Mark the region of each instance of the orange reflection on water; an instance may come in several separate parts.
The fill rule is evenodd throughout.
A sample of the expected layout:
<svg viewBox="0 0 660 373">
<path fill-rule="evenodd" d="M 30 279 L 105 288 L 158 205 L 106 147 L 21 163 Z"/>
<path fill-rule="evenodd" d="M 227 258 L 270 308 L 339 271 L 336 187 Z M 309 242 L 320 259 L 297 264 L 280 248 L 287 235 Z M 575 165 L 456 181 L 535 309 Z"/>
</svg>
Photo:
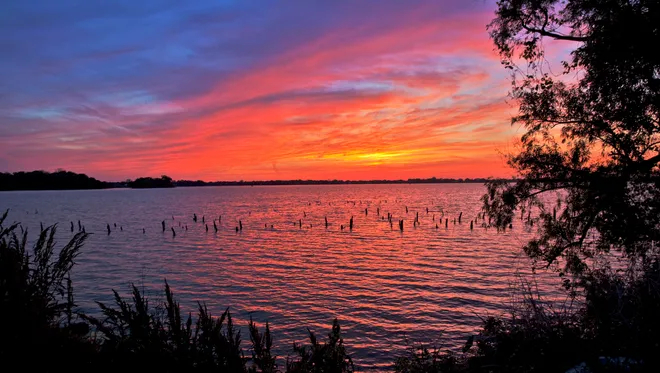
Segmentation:
<svg viewBox="0 0 660 373">
<path fill-rule="evenodd" d="M 470 220 L 476 221 L 484 186 L 476 184 L 435 184 L 427 185 L 371 185 L 179 188 L 167 190 L 119 190 L 72 192 L 2 193 L 0 203 L 17 211 L 39 211 L 39 215 L 25 214 L 14 218 L 37 227 L 40 222 L 60 222 L 63 227 L 80 218 L 92 235 L 75 268 L 74 281 L 78 303 L 86 310 L 97 310 L 92 301 L 112 301 L 110 289 L 125 290 L 131 280 L 152 292 L 161 288 L 166 277 L 185 309 L 194 310 L 197 301 L 206 302 L 216 315 L 229 305 L 239 325 L 245 325 L 251 314 L 257 322 L 270 322 L 278 346 L 289 347 L 291 342 L 306 339 L 306 326 L 324 336 L 333 317 L 338 317 L 346 334 L 346 343 L 360 367 L 383 367 L 391 362 L 391 349 L 401 349 L 405 338 L 458 346 L 480 325 L 479 317 L 503 312 L 510 298 L 509 286 L 516 281 L 515 272 L 529 267 L 519 248 L 532 233 L 517 225 L 505 233 L 483 228 L 479 219 L 470 231 Z M 554 278 L 540 284 L 543 291 L 556 291 Z M 105 235 L 105 225 L 116 223 L 124 229 Z M 71 234 L 67 228 L 59 231 L 61 243 Z M 398 230 L 398 220 L 404 219 L 404 232 Z M 164 234 L 160 226 L 164 219 L 168 230 Z M 194 213 L 200 218 L 197 224 L 191 220 Z M 244 230 L 236 232 L 240 220 Z M 170 226 L 178 233 L 173 239 Z M 349 227 L 352 216 L 354 224 L 352 232 Z M 392 227 L 386 218 L 391 213 Z M 412 223 L 419 215 L 419 224 Z"/>
</svg>

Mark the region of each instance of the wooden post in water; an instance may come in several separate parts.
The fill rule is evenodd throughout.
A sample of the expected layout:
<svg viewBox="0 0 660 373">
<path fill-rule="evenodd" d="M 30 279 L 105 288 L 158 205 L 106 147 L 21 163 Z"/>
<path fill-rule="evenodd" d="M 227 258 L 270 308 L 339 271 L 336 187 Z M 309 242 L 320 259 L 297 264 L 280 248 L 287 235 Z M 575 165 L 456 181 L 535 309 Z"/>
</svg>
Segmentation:
<svg viewBox="0 0 660 373">
<path fill-rule="evenodd" d="M 446 218 L 445 221 L 445 228 L 448 228 L 448 218 Z"/>
<path fill-rule="evenodd" d="M 172 235 L 173 233 L 173 238 L 177 237 L 176 236 L 176 233 L 173 226 L 172 228 L 171 226 Z"/>
<path fill-rule="evenodd" d="M 462 211 L 461 213 L 460 211 L 458 219 L 458 223 L 461 224 L 462 215 Z"/>
<path fill-rule="evenodd" d="M 208 232 L 208 224 L 205 224 L 205 231 Z"/>
<path fill-rule="evenodd" d="M 143 234 L 147 233 L 146 232 L 145 228 L 143 228 Z"/>
<path fill-rule="evenodd" d="M 349 223 L 349 228 L 352 232 L 353 226 L 353 217 L 352 215 Z"/>
<path fill-rule="evenodd" d="M 74 230 L 74 225 L 72 221 L 71 222 L 71 229 L 70 227 L 72 233 Z"/>
<path fill-rule="evenodd" d="M 473 230 L 473 221 L 470 221 L 470 230 Z"/>
<path fill-rule="evenodd" d="M 111 230 L 109 224 L 107 224 L 107 235 L 110 235 L 111 234 Z"/>
<path fill-rule="evenodd" d="M 162 231 L 165 232 L 165 220 L 163 220 L 162 223 Z"/>
<path fill-rule="evenodd" d="M 202 223 L 205 223 L 205 217 L 203 214 Z"/>
<path fill-rule="evenodd" d="M 402 233 L 404 230 L 404 220 L 402 219 L 403 220 L 399 220 L 399 228 Z"/>
<path fill-rule="evenodd" d="M 328 226 L 328 223 L 327 216 L 324 217 L 325 223 L 325 227 L 327 230 Z"/>
<path fill-rule="evenodd" d="M 197 217 L 195 213 L 193 215 L 193 221 L 196 222 L 197 222 Z"/>
<path fill-rule="evenodd" d="M 242 222 L 243 221 L 239 220 L 239 230 L 242 231 Z"/>
</svg>

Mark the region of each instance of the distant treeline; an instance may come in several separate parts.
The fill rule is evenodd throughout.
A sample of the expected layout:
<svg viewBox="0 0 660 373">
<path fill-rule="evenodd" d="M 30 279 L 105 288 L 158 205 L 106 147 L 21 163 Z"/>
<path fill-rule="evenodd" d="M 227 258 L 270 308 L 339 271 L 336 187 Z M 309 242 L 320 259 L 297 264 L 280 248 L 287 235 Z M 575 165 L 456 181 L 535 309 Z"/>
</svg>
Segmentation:
<svg viewBox="0 0 660 373">
<path fill-rule="evenodd" d="M 171 188 L 175 186 L 171 178 L 165 175 L 164 175 L 159 178 L 144 177 L 131 181 L 127 181 L 127 186 L 131 188 L 141 189 L 146 188 Z"/>
<path fill-rule="evenodd" d="M 128 188 L 162 188 L 200 186 L 241 186 L 264 185 L 328 185 L 351 184 L 413 184 L 436 183 L 483 183 L 493 179 L 481 178 L 462 178 L 456 179 L 435 177 L 424 179 L 419 178 L 392 180 L 381 179 L 377 180 L 304 180 L 300 179 L 292 180 L 230 181 L 218 181 L 208 182 L 200 180 L 181 180 L 175 181 L 167 175 L 163 175 L 159 178 L 145 177 L 119 182 L 103 182 L 89 176 L 68 171 L 59 170 L 52 173 L 44 171 L 39 171 L 8 173 L 0 173 L 0 191 L 17 190 L 56 190 L 79 189 Z M 505 181 L 516 181 L 507 179 L 501 179 Z"/>
<path fill-rule="evenodd" d="M 461 178 L 457 179 L 443 178 L 437 178 L 434 177 L 425 179 L 418 178 L 410 179 L 387 180 L 385 179 L 373 180 L 305 180 L 300 179 L 292 180 L 273 180 L 251 181 L 221 181 L 207 182 L 200 180 L 195 181 L 187 180 L 179 180 L 174 182 L 176 186 L 186 187 L 189 186 L 205 186 L 260 185 L 323 185 L 346 184 L 413 184 L 436 183 L 483 183 L 493 179 L 481 178 Z M 503 181 L 514 181 L 514 179 L 500 179 Z"/>
<path fill-rule="evenodd" d="M 56 190 L 79 189 L 100 189 L 112 187 L 112 184 L 100 181 L 83 174 L 79 174 L 66 171 L 58 171 L 51 173 L 44 171 L 32 171 L 30 172 L 0 173 L 0 190 L 4 191 L 13 190 Z"/>
</svg>

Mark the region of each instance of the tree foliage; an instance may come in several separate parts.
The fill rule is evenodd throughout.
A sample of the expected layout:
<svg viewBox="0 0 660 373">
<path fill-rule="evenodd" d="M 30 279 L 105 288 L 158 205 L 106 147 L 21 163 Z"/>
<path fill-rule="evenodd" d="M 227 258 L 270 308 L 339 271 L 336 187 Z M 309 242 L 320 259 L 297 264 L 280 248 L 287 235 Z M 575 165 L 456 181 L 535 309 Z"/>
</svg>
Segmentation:
<svg viewBox="0 0 660 373">
<path fill-rule="evenodd" d="M 51 173 L 44 171 L 18 172 L 12 173 L 0 173 L 0 190 L 55 190 L 78 189 L 101 189 L 111 187 L 109 183 L 103 182 L 83 174 L 78 174 L 73 172 L 60 170 Z"/>
<path fill-rule="evenodd" d="M 163 175 L 159 178 L 143 177 L 135 179 L 134 181 L 128 183 L 129 187 L 138 189 L 145 188 L 171 188 L 175 186 L 173 182 L 172 178 L 166 175 Z"/>
<path fill-rule="evenodd" d="M 522 220 L 529 215 L 529 224 L 538 223 L 540 234 L 524 247 L 531 258 L 548 265 L 560 263 L 562 271 L 583 278 L 593 270 L 598 258 L 613 252 L 622 253 L 631 269 L 657 253 L 656 243 L 660 237 L 660 182 L 658 178 L 658 163 L 660 159 L 660 55 L 656 50 L 660 42 L 660 3 L 656 0 L 500 0 L 495 20 L 488 27 L 504 65 L 511 73 L 512 81 L 511 97 L 519 104 L 519 112 L 511 121 L 525 128 L 518 153 L 510 156 L 508 162 L 519 174 L 520 180 L 514 183 L 490 182 L 484 199 L 484 208 L 496 226 L 503 228 L 511 224 L 519 212 Z M 547 50 L 550 44 L 554 50 L 570 50 L 558 70 Z"/>
</svg>

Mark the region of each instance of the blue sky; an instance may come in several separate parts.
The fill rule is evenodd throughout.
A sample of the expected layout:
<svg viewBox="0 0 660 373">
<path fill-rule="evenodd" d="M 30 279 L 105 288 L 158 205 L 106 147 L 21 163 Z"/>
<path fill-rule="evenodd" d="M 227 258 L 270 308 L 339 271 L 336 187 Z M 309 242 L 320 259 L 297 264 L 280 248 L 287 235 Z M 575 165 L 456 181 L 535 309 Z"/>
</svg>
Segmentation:
<svg viewBox="0 0 660 373">
<path fill-rule="evenodd" d="M 513 130 L 507 125 L 511 107 L 505 103 L 507 78 L 489 41 L 486 26 L 493 16 L 494 3 L 487 1 L 206 1 L 9 1 L 3 3 L 0 17 L 0 171 L 64 168 L 111 180 L 166 173 L 176 178 L 231 179 L 409 177 L 442 177 L 502 176 L 509 172 L 498 153 L 511 145 Z"/>
</svg>

